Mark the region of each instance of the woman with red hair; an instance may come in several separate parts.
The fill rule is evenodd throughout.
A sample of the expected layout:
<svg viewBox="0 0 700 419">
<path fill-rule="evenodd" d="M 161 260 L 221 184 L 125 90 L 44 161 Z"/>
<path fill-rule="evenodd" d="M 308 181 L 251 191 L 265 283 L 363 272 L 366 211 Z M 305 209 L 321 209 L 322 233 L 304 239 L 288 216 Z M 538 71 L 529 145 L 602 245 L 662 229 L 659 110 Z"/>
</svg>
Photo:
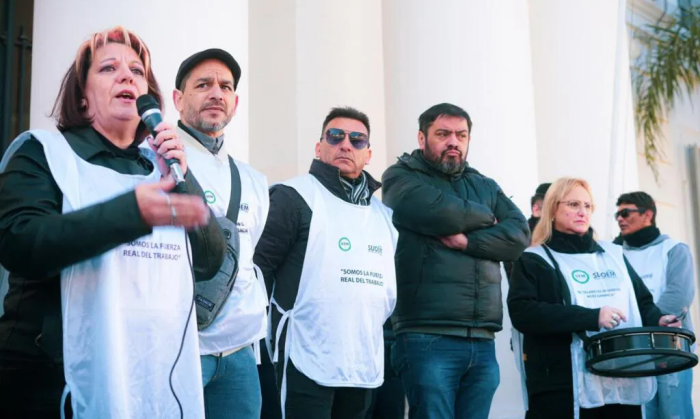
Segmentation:
<svg viewBox="0 0 700 419">
<path fill-rule="evenodd" d="M 78 418 L 110 418 L 203 417 L 202 390 L 196 324 L 192 316 L 192 281 L 210 279 L 223 261 L 225 241 L 202 198 L 202 191 L 188 171 L 183 145 L 170 123 L 158 124 L 155 138 L 150 137 L 136 110 L 136 98 L 149 93 L 161 104 L 161 94 L 151 68 L 150 51 L 138 36 L 120 26 L 92 35 L 80 48 L 64 78 L 53 111 L 59 132 L 34 130 L 21 134 L 12 144 L 0 164 L 0 264 L 5 268 L 4 281 L 9 288 L 0 320 L 0 416 L 4 418 L 58 417 L 64 408 L 62 398 L 70 393 L 72 413 Z M 180 160 L 189 194 L 169 194 L 175 185 L 163 157 Z"/>
</svg>

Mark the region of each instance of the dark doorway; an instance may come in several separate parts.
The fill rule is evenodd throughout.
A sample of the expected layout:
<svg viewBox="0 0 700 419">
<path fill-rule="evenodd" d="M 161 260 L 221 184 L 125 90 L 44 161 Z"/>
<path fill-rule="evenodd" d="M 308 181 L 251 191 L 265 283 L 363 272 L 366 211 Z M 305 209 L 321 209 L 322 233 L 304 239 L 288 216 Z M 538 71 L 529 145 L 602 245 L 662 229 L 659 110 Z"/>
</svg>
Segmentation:
<svg viewBox="0 0 700 419">
<path fill-rule="evenodd" d="M 33 18 L 34 0 L 0 0 L 0 157 L 7 148 L 10 142 L 20 133 L 28 129 L 29 125 L 32 51 Z"/>
</svg>

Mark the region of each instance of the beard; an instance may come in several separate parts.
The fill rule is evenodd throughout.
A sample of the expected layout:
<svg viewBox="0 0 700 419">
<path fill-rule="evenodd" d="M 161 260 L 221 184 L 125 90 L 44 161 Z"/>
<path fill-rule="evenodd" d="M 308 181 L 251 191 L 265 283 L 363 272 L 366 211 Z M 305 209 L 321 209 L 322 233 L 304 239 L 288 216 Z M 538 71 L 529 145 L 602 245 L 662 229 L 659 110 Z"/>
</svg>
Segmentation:
<svg viewBox="0 0 700 419">
<path fill-rule="evenodd" d="M 450 175 L 460 173 L 466 166 L 466 154 L 464 157 L 461 151 L 456 147 L 451 146 L 442 151 L 439 155 L 430 148 L 427 139 L 425 143 L 424 155 L 427 160 L 437 167 L 444 173 Z M 453 150 L 458 151 L 459 157 L 447 156 L 446 153 Z"/>
<path fill-rule="evenodd" d="M 187 106 L 184 113 L 184 118 L 187 123 L 194 128 L 199 131 L 206 134 L 219 132 L 225 128 L 231 120 L 233 115 L 231 114 L 226 116 L 225 119 L 219 122 L 212 122 L 204 120 L 201 112 L 207 107 L 213 105 L 209 103 L 204 103 L 199 111 L 190 106 Z M 226 114 L 228 110 L 225 104 L 220 104 L 225 108 Z"/>
</svg>

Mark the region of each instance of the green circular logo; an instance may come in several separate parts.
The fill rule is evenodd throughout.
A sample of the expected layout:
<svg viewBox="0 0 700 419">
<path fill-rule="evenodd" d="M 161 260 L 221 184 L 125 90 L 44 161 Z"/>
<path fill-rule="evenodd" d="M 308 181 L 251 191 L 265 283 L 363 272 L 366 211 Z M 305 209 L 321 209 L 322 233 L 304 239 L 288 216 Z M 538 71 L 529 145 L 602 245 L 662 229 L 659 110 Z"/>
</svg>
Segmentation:
<svg viewBox="0 0 700 419">
<path fill-rule="evenodd" d="M 208 191 L 204 191 L 204 196 L 206 201 L 210 204 L 212 204 L 216 202 L 216 197 L 212 191 L 206 190 Z"/>
<path fill-rule="evenodd" d="M 590 277 L 588 273 L 582 270 L 573 270 L 571 274 L 573 280 L 581 284 L 583 284 L 587 283 L 590 279 Z"/>
<path fill-rule="evenodd" d="M 339 240 L 338 244 L 339 248 L 343 251 L 348 251 L 352 248 L 351 243 L 349 239 L 345 237 L 343 237 Z"/>
</svg>

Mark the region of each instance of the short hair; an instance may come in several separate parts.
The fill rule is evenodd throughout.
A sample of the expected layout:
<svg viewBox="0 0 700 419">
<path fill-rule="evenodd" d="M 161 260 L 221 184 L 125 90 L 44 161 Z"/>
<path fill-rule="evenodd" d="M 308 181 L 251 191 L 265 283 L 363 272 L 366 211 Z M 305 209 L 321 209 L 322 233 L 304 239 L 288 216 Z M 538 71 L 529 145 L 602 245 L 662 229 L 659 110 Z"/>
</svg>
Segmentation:
<svg viewBox="0 0 700 419">
<path fill-rule="evenodd" d="M 531 207 L 539 200 L 544 200 L 546 194 L 548 190 L 551 185 L 551 183 L 543 183 L 538 186 L 538 187 L 535 194 L 531 198 Z"/>
<path fill-rule="evenodd" d="M 150 52 L 145 43 L 134 33 L 120 26 L 116 26 L 101 32 L 93 33 L 88 40 L 82 43 L 78 50 L 74 61 L 69 68 L 63 78 L 60 89 L 50 115 L 56 118 L 58 130 L 62 132 L 75 128 L 88 126 L 92 125 L 92 119 L 85 114 L 86 108 L 83 103 L 88 72 L 96 52 L 100 48 L 109 43 L 115 43 L 125 45 L 133 49 L 142 61 L 144 66 L 146 80 L 148 84 L 148 94 L 154 97 L 162 112 L 162 95 L 152 70 Z M 141 139 L 148 133 L 144 123 L 139 123 L 136 132 L 135 139 Z"/>
<path fill-rule="evenodd" d="M 563 200 L 565 196 L 575 188 L 579 186 L 585 189 L 591 197 L 591 203 L 594 210 L 595 207 L 593 195 L 589 184 L 586 180 L 578 178 L 560 178 L 550 186 L 545 196 L 542 211 L 541 221 L 537 225 L 534 230 L 532 236 L 531 246 L 535 247 L 548 241 L 552 236 L 554 215 L 556 214 L 558 204 Z"/>
<path fill-rule="evenodd" d="M 635 205 L 639 209 L 649 210 L 652 211 L 652 218 L 651 222 L 655 227 L 656 223 L 655 222 L 656 218 L 657 210 L 654 199 L 648 194 L 642 191 L 641 191 L 622 194 L 617 200 L 616 205 L 617 206 L 624 204 L 630 204 Z"/>
<path fill-rule="evenodd" d="M 370 130 L 370 124 L 368 116 L 364 113 L 354 108 L 350 107 L 333 107 L 323 121 L 321 137 L 322 138 L 328 124 L 332 119 L 338 118 L 346 118 L 356 120 L 362 123 L 366 127 L 368 136 L 369 138 Z"/>
<path fill-rule="evenodd" d="M 463 109 L 458 106 L 448 103 L 443 103 L 432 106 L 421 114 L 418 119 L 419 125 L 419 130 L 427 137 L 429 128 L 433 123 L 436 120 L 441 117 L 456 117 L 464 119 L 467 121 L 468 128 L 468 132 L 471 133 L 472 127 L 472 122 L 468 113 Z"/>
</svg>

